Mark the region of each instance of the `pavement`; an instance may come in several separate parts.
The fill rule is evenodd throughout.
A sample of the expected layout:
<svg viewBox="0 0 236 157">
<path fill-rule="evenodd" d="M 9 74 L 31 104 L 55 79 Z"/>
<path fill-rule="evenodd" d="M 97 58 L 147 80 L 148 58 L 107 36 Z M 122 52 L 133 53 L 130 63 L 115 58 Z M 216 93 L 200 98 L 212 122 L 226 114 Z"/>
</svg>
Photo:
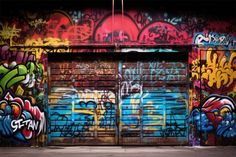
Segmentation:
<svg viewBox="0 0 236 157">
<path fill-rule="evenodd" d="M 236 146 L 216 146 L 218 147 L 210 146 L 196 146 L 192 147 L 184 146 L 130 146 L 77 146 L 71 147 L 65 146 L 49 146 L 47 147 L 0 147 L 0 153 L 1 151 L 0 157 L 236 157 Z"/>
</svg>

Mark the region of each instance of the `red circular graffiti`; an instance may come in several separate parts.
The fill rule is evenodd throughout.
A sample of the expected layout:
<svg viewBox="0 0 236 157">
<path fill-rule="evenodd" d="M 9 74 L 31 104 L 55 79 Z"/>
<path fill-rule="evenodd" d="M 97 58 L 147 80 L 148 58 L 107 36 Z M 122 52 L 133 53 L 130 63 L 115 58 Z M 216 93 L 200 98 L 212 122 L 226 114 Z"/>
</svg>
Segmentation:
<svg viewBox="0 0 236 157">
<path fill-rule="evenodd" d="M 52 14 L 48 22 L 47 23 L 47 35 L 45 35 L 49 37 L 62 38 L 63 33 L 68 30 L 72 24 L 72 22 L 69 17 L 64 14 L 60 12 Z"/>
<path fill-rule="evenodd" d="M 143 28 L 143 29 L 140 34 L 139 33 L 138 39 L 140 43 L 153 44 L 191 44 L 191 39 L 186 32 L 179 31 L 174 25 L 164 22 L 155 22 L 153 23 L 152 23 Z"/>
<path fill-rule="evenodd" d="M 114 42 L 129 41 L 136 41 L 139 31 L 137 26 L 133 20 L 129 17 L 125 15 L 124 14 L 123 18 L 121 14 L 117 14 L 113 16 L 115 17 L 110 16 L 101 21 L 98 25 L 98 26 L 94 32 L 94 37 L 93 37 L 96 42 L 111 42 L 112 40 L 112 36 Z"/>
<path fill-rule="evenodd" d="M 203 104 L 201 108 L 201 112 L 202 110 L 206 115 L 209 120 L 213 123 L 214 128 L 217 128 L 218 124 L 221 122 L 224 117 L 223 117 L 226 112 L 235 112 L 236 110 L 236 106 L 231 98 L 224 96 L 222 96 L 214 94 L 210 96 L 209 96 Z"/>
</svg>

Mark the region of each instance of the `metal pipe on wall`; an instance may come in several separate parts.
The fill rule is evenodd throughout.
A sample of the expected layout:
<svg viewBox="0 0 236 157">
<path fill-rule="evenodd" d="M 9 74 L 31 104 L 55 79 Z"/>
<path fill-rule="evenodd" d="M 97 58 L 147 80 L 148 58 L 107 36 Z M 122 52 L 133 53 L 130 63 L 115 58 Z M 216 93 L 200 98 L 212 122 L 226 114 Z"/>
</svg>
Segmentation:
<svg viewBox="0 0 236 157">
<path fill-rule="evenodd" d="M 114 19 L 114 10 L 115 0 L 112 0 L 112 31 L 111 29 L 112 37 L 112 44 L 114 40 L 113 41 L 114 37 L 113 33 Z"/>
<path fill-rule="evenodd" d="M 121 19 L 122 20 L 121 23 L 122 23 L 122 27 L 124 26 L 123 19 L 124 18 L 124 1 L 123 0 L 121 0 L 121 5 L 122 5 L 122 19 Z M 122 29 L 122 39 L 121 40 L 123 42 L 123 39 L 124 39 L 124 33 Z M 123 28 L 122 28 L 123 29 Z"/>
</svg>

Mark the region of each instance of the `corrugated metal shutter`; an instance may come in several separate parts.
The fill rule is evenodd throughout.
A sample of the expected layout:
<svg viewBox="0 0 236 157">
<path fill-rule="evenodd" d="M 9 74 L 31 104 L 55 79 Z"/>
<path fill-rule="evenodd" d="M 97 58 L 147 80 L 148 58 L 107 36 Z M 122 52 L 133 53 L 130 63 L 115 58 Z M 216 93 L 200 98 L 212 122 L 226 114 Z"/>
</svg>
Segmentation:
<svg viewBox="0 0 236 157">
<path fill-rule="evenodd" d="M 188 92 L 187 61 L 183 59 L 179 61 L 175 58 L 164 55 L 137 53 L 102 55 L 98 54 L 86 55 L 77 55 L 79 56 L 66 61 L 60 60 L 56 61 L 57 57 L 52 58 L 53 62 L 50 62 L 50 73 L 49 116 L 49 144 L 95 145 L 106 144 L 112 145 L 116 144 L 125 145 L 169 145 L 171 144 L 178 145 L 187 143 L 187 127 L 186 118 L 188 114 Z"/>
<path fill-rule="evenodd" d="M 116 134 L 117 130 L 116 123 L 116 112 L 117 108 L 116 91 L 116 82 L 117 66 L 114 62 L 92 57 L 88 58 L 79 58 L 66 61 L 56 61 L 50 62 L 50 83 L 49 108 L 49 116 L 50 120 L 49 127 L 49 144 L 64 144 L 69 145 L 84 144 L 88 145 L 99 144 L 116 144 Z"/>
<path fill-rule="evenodd" d="M 187 69 L 187 61 L 172 61 L 168 59 L 168 56 L 164 56 L 160 57 L 151 55 L 148 57 L 142 56 L 137 60 L 126 60 L 119 64 L 120 86 L 119 98 L 120 118 L 120 144 L 129 144 L 136 145 L 134 144 L 168 145 L 172 144 L 177 145 L 182 144 L 186 144 L 188 140 L 187 135 L 187 126 L 186 119 L 188 112 L 187 104 L 188 100 Z M 159 59 L 163 57 L 163 61 Z"/>
</svg>

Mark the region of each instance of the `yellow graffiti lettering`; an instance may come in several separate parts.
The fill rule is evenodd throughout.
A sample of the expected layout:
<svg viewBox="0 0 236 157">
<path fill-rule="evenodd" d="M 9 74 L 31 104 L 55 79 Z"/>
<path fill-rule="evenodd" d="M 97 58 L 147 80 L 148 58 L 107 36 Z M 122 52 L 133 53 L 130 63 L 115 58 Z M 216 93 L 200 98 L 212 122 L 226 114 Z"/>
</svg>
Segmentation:
<svg viewBox="0 0 236 157">
<path fill-rule="evenodd" d="M 219 89 L 222 85 L 228 87 L 233 83 L 235 78 L 236 78 L 236 72 L 234 68 L 233 67 L 233 62 L 236 57 L 236 53 L 233 51 L 232 50 L 231 55 L 228 61 L 226 56 L 224 56 L 221 58 L 215 53 L 213 52 L 212 48 L 207 49 L 206 63 L 201 66 L 201 78 L 208 80 L 208 86 L 211 87 L 215 85 L 217 89 L 218 88 Z M 200 78 L 200 71 L 199 60 L 195 60 L 193 61 L 192 70 L 192 75 L 193 79 L 194 77 L 198 79 Z"/>
<path fill-rule="evenodd" d="M 13 37 L 18 37 L 20 36 L 19 32 L 20 34 L 21 29 L 17 29 L 14 24 L 13 27 L 8 26 L 8 24 L 4 25 L 1 23 L 0 22 L 0 26 L 3 28 L 0 30 L 0 35 L 3 41 L 0 42 L 2 42 L 7 41 L 5 42 L 9 41 L 10 42 L 10 46 L 14 45 L 13 44 Z"/>
<path fill-rule="evenodd" d="M 42 53 L 46 52 L 50 52 L 52 50 L 45 48 L 40 48 L 41 45 L 42 46 L 49 46 L 53 48 L 59 47 L 62 46 L 66 48 L 60 48 L 56 49 L 56 52 L 69 52 L 69 48 L 68 50 L 69 45 L 69 41 L 67 40 L 62 40 L 58 38 L 54 38 L 48 37 L 50 38 L 40 39 L 42 38 L 34 39 L 27 39 L 24 45 L 25 46 L 39 46 L 40 47 L 33 48 L 25 48 L 24 51 L 31 51 L 36 54 L 36 59 L 40 59 L 40 58 L 42 54 Z"/>
<path fill-rule="evenodd" d="M 40 18 L 41 19 L 36 19 L 34 20 L 29 22 L 29 25 L 35 27 L 35 28 L 39 26 L 40 25 L 42 25 L 48 23 L 44 20 Z"/>
<path fill-rule="evenodd" d="M 200 69 L 200 65 L 199 67 L 200 63 L 199 59 L 195 59 L 197 60 L 193 60 L 192 63 L 192 68 L 191 66 L 192 70 L 192 77 L 198 79 L 199 79 Z"/>
<path fill-rule="evenodd" d="M 141 94 L 136 94 L 133 96 L 132 97 L 130 101 L 132 108 L 132 112 L 133 112 L 137 111 L 135 110 L 137 105 L 138 106 L 140 103 L 139 95 Z"/>
<path fill-rule="evenodd" d="M 95 111 L 96 110 L 91 110 L 85 109 L 87 110 L 81 109 L 75 109 L 75 103 L 76 102 L 72 101 L 72 113 L 78 113 L 82 114 L 93 115 L 94 117 L 95 124 L 93 129 L 92 127 L 92 130 L 97 130 L 98 124 L 98 117 Z"/>
</svg>

